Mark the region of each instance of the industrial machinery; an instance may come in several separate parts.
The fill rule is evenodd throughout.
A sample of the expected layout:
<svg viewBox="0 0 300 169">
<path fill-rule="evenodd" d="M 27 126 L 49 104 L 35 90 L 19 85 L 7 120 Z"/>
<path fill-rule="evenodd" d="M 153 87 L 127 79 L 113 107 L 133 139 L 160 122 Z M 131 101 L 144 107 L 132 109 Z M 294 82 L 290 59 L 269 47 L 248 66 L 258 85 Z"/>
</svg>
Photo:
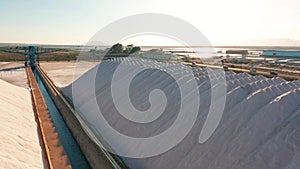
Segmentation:
<svg viewBox="0 0 300 169">
<path fill-rule="evenodd" d="M 23 47 L 23 52 L 19 51 L 20 50 L 4 49 L 0 50 L 1 52 L 5 52 L 9 53 L 18 54 L 24 55 L 24 65 L 26 68 L 29 64 L 33 70 L 35 66 L 36 63 L 39 67 L 40 61 L 40 55 L 47 53 L 49 53 L 56 52 L 57 50 L 45 48 L 43 48 L 35 46 L 25 46 L 27 47 Z"/>
</svg>

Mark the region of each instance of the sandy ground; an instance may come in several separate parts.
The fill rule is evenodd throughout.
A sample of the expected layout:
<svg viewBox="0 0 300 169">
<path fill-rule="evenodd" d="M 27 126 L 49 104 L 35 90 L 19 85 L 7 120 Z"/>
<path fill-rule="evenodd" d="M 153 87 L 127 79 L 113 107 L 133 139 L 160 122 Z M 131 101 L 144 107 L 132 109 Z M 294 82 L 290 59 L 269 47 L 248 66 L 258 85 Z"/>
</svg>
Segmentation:
<svg viewBox="0 0 300 169">
<path fill-rule="evenodd" d="M 7 69 L 11 68 L 20 67 L 24 66 L 24 63 L 22 62 L 0 62 L 0 69 Z"/>
<path fill-rule="evenodd" d="M 37 130 L 37 126 L 34 115 L 31 103 L 30 91 L 26 89 L 27 85 L 27 81 L 25 72 L 23 68 L 9 71 L 7 68 L 11 68 L 21 66 L 23 65 L 20 63 L 5 63 L 1 62 L 0 65 L 0 84 L 0 117 L 1 115 L 0 124 L 0 168 L 6 169 L 11 168 L 15 169 L 18 168 L 43 168 L 42 156 Z"/>
<path fill-rule="evenodd" d="M 54 84 L 59 87 L 63 87 L 68 85 L 78 78 L 80 76 L 99 63 L 97 62 L 81 62 L 72 61 L 68 62 L 41 62 L 40 64 L 41 66 L 52 80 L 53 80 Z"/>
</svg>

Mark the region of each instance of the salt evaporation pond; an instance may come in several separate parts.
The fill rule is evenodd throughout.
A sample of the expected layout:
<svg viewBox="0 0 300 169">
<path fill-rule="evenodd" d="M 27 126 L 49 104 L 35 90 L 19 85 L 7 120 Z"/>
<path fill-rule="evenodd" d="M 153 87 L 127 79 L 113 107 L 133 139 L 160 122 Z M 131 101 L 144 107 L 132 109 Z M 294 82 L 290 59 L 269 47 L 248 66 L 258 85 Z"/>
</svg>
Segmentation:
<svg viewBox="0 0 300 169">
<path fill-rule="evenodd" d="M 203 169 L 208 168 L 213 169 L 218 168 L 227 169 L 238 168 L 242 169 L 249 168 L 280 168 L 293 169 L 300 168 L 300 81 L 286 81 L 280 78 L 266 78 L 262 76 L 254 76 L 244 73 L 236 73 L 229 71 L 222 75 L 219 70 L 212 70 L 204 68 L 192 68 L 193 73 L 196 78 L 201 100 L 196 121 L 188 135 L 176 146 L 167 152 L 153 157 L 143 158 L 133 158 L 123 157 L 124 163 L 130 168 L 171 168 L 188 168 Z M 104 127 L 98 120 L 97 108 L 89 106 L 95 97 L 107 122 L 119 132 L 132 137 L 145 138 L 158 134 L 169 128 L 176 119 L 180 108 L 178 91 L 178 85 L 165 72 L 155 69 L 166 63 L 160 63 L 153 61 L 147 61 L 139 59 L 127 58 L 103 61 L 100 65 L 93 68 L 70 85 L 61 89 L 66 96 L 72 99 L 72 85 L 83 86 L 76 89 L 76 104 L 81 116 L 90 127 Z M 137 66 L 151 65 L 152 69 L 145 70 L 137 75 L 130 84 L 129 93 L 131 97 L 131 102 L 139 111 L 146 111 L 149 107 L 148 97 L 150 92 L 155 89 L 160 89 L 167 93 L 168 103 L 164 112 L 161 117 L 150 123 L 142 124 L 132 122 L 120 115 L 113 102 L 111 94 L 111 79 L 116 68 L 122 62 L 129 71 Z M 211 82 L 220 78 L 224 78 L 226 89 L 226 99 L 224 111 L 221 121 L 214 133 L 206 142 L 201 144 L 198 142 L 200 133 L 211 107 L 211 92 L 215 86 Z M 186 67 L 179 64 L 169 66 L 171 70 L 181 76 L 185 76 Z M 95 90 L 88 89 L 95 78 Z M 133 150 L 139 149 L 138 144 L 125 149 Z M 98 132 L 93 133 L 98 136 Z M 157 148 L 153 145 L 152 149 Z"/>
</svg>

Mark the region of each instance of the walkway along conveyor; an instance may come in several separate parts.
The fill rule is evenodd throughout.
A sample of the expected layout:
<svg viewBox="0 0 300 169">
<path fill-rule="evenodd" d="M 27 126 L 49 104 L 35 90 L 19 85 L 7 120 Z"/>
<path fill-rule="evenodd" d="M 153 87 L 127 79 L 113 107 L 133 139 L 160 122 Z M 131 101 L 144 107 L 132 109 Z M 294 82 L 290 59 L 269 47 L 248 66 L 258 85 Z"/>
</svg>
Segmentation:
<svg viewBox="0 0 300 169">
<path fill-rule="evenodd" d="M 27 75 L 29 84 L 31 89 L 32 102 L 33 108 L 35 115 L 37 124 L 41 147 L 42 147 L 43 157 L 45 168 L 59 168 L 63 169 L 71 168 L 69 161 L 66 155 L 63 147 L 58 137 L 58 133 L 55 129 L 54 125 L 47 108 L 45 101 L 32 71 L 30 67 L 27 67 L 26 70 Z"/>
<path fill-rule="evenodd" d="M 76 116 L 76 113 L 73 107 L 56 87 L 49 77 L 47 75 L 39 66 L 35 66 L 34 71 L 36 76 L 40 76 L 39 77 L 52 100 L 59 111 L 63 119 L 74 138 L 79 146 L 82 153 L 90 165 L 84 167 L 101 168 L 116 168 L 118 169 L 127 168 L 119 157 L 107 151 L 108 145 L 103 141 L 95 143 L 91 138 L 93 138 L 92 132 L 88 131 L 80 119 L 80 117 Z M 68 158 L 68 153 L 64 152 L 64 148 L 67 149 L 70 147 L 63 147 L 63 145 L 59 143 L 60 144 L 49 145 L 47 137 L 54 137 L 47 134 L 43 134 L 41 131 L 41 139 L 44 140 L 44 147 L 45 157 L 48 157 L 49 168 L 62 168 L 66 167 L 73 168 L 78 168 L 78 166 L 69 165 L 73 163 Z M 40 97 L 33 96 L 34 109 L 37 109 L 40 105 L 41 99 L 45 106 L 46 105 L 44 100 L 40 93 Z M 54 149 L 57 145 L 63 150 L 57 154 L 48 151 L 46 147 L 52 147 L 49 149 Z M 35 81 L 34 74 L 32 72 L 30 68 L 26 68 L 28 76 L 29 81 Z M 29 82 L 32 89 L 32 95 L 35 95 L 36 91 L 35 89 L 38 89 L 38 84 L 35 82 L 37 84 L 34 86 L 30 84 L 34 82 Z M 60 157 L 64 157 L 61 161 L 61 163 L 57 163 L 55 159 Z M 36 113 L 37 119 L 41 118 L 41 114 L 46 114 L 48 113 Z M 59 138 L 56 132 L 57 143 L 59 142 Z M 44 119 L 40 119 L 41 123 L 44 124 Z M 54 125 L 51 124 L 53 131 L 55 131 Z M 47 116 L 51 122 L 49 112 Z M 43 109 L 47 109 L 47 107 L 43 106 Z"/>
</svg>

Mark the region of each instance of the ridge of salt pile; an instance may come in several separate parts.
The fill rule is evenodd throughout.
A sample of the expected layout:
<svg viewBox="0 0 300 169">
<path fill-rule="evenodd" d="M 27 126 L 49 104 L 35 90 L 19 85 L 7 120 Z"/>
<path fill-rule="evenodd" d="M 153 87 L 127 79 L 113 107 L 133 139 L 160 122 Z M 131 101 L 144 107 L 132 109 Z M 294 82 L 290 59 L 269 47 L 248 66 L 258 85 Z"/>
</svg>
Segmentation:
<svg viewBox="0 0 300 169">
<path fill-rule="evenodd" d="M 290 169 L 299 168 L 300 146 L 300 81 L 289 82 L 279 78 L 266 78 L 262 76 L 252 76 L 246 73 L 235 73 L 231 71 L 223 73 L 218 70 L 193 67 L 192 70 L 198 85 L 199 94 L 201 98 L 198 115 L 192 129 L 180 143 L 170 150 L 162 154 L 147 158 L 133 158 L 123 157 L 123 161 L 130 168 L 196 168 L 208 168 L 212 169 L 219 168 L 225 169 L 238 168 L 285 168 Z M 170 127 L 176 119 L 180 108 L 180 97 L 177 83 L 169 76 L 165 72 L 157 70 L 157 68 L 167 69 L 182 78 L 186 77 L 187 67 L 179 64 L 164 64 L 153 61 L 129 58 L 117 59 L 104 61 L 84 74 L 70 85 L 62 89 L 65 95 L 71 99 L 76 96 L 75 104 L 79 108 L 81 117 L 85 120 L 86 124 L 93 125 L 94 129 L 103 127 L 98 121 L 97 108 L 90 106 L 95 98 L 106 121 L 119 132 L 132 137 L 145 138 L 159 134 Z M 129 93 L 131 97 L 131 102 L 139 111 L 146 111 L 150 106 L 148 101 L 150 92 L 155 89 L 160 89 L 169 95 L 166 108 L 161 117 L 150 123 L 141 124 L 130 121 L 120 115 L 113 102 L 111 94 L 111 77 L 121 61 L 127 70 L 132 71 L 138 66 L 152 68 L 139 73 L 130 84 Z M 198 142 L 200 133 L 212 104 L 211 95 L 212 90 L 222 84 L 214 84 L 219 79 L 225 79 L 227 88 L 225 108 L 221 121 L 212 136 L 203 145 Z M 72 87 L 77 85 L 83 88 L 76 88 L 76 93 L 72 93 Z M 95 90 L 87 90 L 91 85 L 95 81 Z M 134 147 L 128 149 L 139 149 L 138 144 Z M 118 83 L 122 83 L 123 79 L 118 79 Z M 100 133 L 95 132 L 96 137 Z"/>
</svg>

